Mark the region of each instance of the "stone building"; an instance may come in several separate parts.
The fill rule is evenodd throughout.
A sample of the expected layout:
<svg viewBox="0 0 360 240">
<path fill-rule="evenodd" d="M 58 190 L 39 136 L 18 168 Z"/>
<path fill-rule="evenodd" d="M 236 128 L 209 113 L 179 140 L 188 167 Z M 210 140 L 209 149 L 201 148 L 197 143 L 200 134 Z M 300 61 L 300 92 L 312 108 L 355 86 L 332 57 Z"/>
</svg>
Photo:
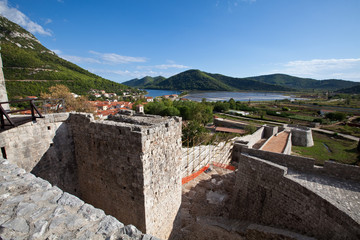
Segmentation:
<svg viewBox="0 0 360 240">
<path fill-rule="evenodd" d="M 170 235 L 177 214 L 181 203 L 181 175 L 179 166 L 181 162 L 181 118 L 164 118 L 156 116 L 119 116 L 111 121 L 95 121 L 91 115 L 62 113 L 62 114 L 47 115 L 43 118 L 5 131 L 0 132 L 0 147 L 6 160 L 44 179 L 90 204 L 103 210 L 125 224 L 132 224 L 144 232 L 165 239 Z"/>
</svg>

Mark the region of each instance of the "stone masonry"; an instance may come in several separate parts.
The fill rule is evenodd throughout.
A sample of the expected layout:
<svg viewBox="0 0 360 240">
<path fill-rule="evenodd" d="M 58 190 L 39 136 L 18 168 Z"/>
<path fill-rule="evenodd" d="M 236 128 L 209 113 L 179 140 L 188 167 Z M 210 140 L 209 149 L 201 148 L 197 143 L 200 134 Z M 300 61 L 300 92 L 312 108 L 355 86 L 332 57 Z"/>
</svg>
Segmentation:
<svg viewBox="0 0 360 240">
<path fill-rule="evenodd" d="M 340 179 L 319 174 L 294 170 L 288 168 L 250 155 L 238 152 L 239 156 L 239 167 L 237 173 L 231 213 L 233 218 L 286 229 L 320 239 L 360 239 L 360 187 L 358 183 L 344 179 Z"/>
<path fill-rule="evenodd" d="M 0 102 L 7 102 L 8 100 L 8 98 L 5 84 L 5 80 L 3 72 L 3 66 L 1 56 L 1 52 L 0 55 Z M 9 105 L 7 104 L 2 105 L 2 107 L 6 110 L 8 110 L 9 109 Z M 1 51 L 1 47 L 0 49 Z"/>
<path fill-rule="evenodd" d="M 48 182 L 31 174 L 0 157 L 0 238 L 5 240 L 10 239 L 118 239 L 154 240 L 158 239 L 149 235 L 143 234 L 132 225 L 125 226 L 113 217 L 105 214 L 103 210 L 95 208 L 76 197 L 61 190 L 57 187 L 52 185 Z"/>
<path fill-rule="evenodd" d="M 70 122 L 74 137 L 76 158 L 78 166 L 78 174 L 80 191 L 79 197 L 111 214 L 126 224 L 133 224 L 143 231 L 164 239 L 170 235 L 174 221 L 181 203 L 181 176 L 180 172 L 181 154 L 181 120 L 177 118 L 164 118 L 152 116 L 130 117 L 122 115 L 109 121 L 96 121 L 84 115 L 71 115 Z M 102 196 L 108 196 L 105 202 Z"/>
<path fill-rule="evenodd" d="M 132 117 L 120 116 L 112 121 L 95 121 L 90 114 L 72 114 L 64 113 L 60 114 L 47 115 L 43 118 L 0 133 L 0 145 L 4 158 L 13 163 L 61 188 L 61 189 L 77 196 L 84 201 L 104 210 L 106 214 L 111 214 L 125 224 L 132 224 L 136 226 L 142 231 L 166 239 L 170 234 L 181 203 L 181 176 L 180 171 L 181 155 L 181 120 L 177 118 L 164 118 L 152 116 Z"/>
<path fill-rule="evenodd" d="M 59 114 L 48 115 L 44 118 L 39 118 L 34 122 L 27 123 L 5 131 L 0 132 L 0 145 L 2 152 L 9 161 L 24 169 L 28 172 L 31 172 L 37 176 L 47 180 L 59 187 L 64 191 L 74 194 L 77 190 L 78 186 L 77 177 L 77 165 L 75 159 L 73 138 L 69 126 L 66 122 L 69 117 L 69 113 L 61 113 Z"/>
</svg>

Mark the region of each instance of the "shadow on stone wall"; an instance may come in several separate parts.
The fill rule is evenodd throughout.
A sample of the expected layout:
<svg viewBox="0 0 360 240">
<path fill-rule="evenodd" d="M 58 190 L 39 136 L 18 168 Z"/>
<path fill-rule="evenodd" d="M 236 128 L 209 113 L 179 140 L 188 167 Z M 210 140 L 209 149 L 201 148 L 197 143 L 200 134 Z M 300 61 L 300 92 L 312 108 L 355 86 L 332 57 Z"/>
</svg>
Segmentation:
<svg viewBox="0 0 360 240">
<path fill-rule="evenodd" d="M 31 173 L 48 181 L 53 185 L 55 185 L 62 189 L 62 190 L 75 195 L 79 197 L 77 193 L 78 185 L 77 164 L 75 160 L 74 145 L 72 137 L 71 132 L 67 123 L 62 123 L 55 132 L 55 136 L 49 144 L 49 148 L 31 171 Z"/>
</svg>

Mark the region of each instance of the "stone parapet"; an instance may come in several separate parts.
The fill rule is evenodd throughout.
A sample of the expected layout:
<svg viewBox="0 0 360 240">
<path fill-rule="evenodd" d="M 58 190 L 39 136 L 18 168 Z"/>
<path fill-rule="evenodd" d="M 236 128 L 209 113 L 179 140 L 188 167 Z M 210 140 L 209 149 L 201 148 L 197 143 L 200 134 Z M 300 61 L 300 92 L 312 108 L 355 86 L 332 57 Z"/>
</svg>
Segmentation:
<svg viewBox="0 0 360 240">
<path fill-rule="evenodd" d="M 360 235 L 359 214 L 348 214 L 345 206 L 351 203 L 348 198 L 344 196 L 342 200 L 345 203 L 332 202 L 333 194 L 339 191 L 346 191 L 346 196 L 351 193 L 355 194 L 354 199 L 360 195 L 355 191 L 359 190 L 357 185 L 344 182 L 338 182 L 334 179 L 335 183 L 332 184 L 329 179 L 323 182 L 314 177 L 291 172 L 287 168 L 262 159 L 243 154 L 241 154 L 236 179 L 231 214 L 231 218 L 249 221 L 265 225 L 288 229 L 295 232 L 320 239 L 359 239 Z M 353 192 L 346 190 L 351 186 L 355 187 Z M 357 211 L 355 204 L 349 211 Z"/>
<path fill-rule="evenodd" d="M 1 239 L 109 239 L 149 239 L 156 240 L 151 235 L 143 234 L 132 225 L 126 226 L 111 216 L 105 214 L 103 210 L 95 208 L 76 197 L 59 189 L 48 182 L 29 173 L 13 164 L 0 158 L 0 215 Z"/>
<path fill-rule="evenodd" d="M 65 191 L 75 195 L 84 201 L 104 210 L 106 214 L 111 214 L 125 224 L 134 224 L 142 231 L 166 239 L 170 234 L 181 203 L 181 118 L 175 117 L 164 118 L 156 116 L 118 116 L 111 121 L 95 120 L 91 114 L 79 113 L 62 113 L 47 115 L 43 118 L 0 133 L 0 145 L 3 157 L 37 176 L 47 180 Z"/>
</svg>

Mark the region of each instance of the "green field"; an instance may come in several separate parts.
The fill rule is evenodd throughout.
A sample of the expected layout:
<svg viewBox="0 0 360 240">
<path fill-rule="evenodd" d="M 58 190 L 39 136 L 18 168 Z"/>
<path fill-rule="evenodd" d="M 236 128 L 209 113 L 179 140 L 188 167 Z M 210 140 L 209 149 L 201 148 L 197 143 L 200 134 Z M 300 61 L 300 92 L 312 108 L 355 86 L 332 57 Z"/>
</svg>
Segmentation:
<svg viewBox="0 0 360 240">
<path fill-rule="evenodd" d="M 324 134 L 318 133 L 313 133 L 314 145 L 313 147 L 305 147 L 293 146 L 292 149 L 293 152 L 299 155 L 313 158 L 316 160 L 316 164 L 323 165 L 326 160 L 332 160 L 340 163 L 358 165 L 360 166 L 360 154 L 357 150 L 357 142 L 343 139 L 336 136 L 332 136 Z"/>
</svg>

